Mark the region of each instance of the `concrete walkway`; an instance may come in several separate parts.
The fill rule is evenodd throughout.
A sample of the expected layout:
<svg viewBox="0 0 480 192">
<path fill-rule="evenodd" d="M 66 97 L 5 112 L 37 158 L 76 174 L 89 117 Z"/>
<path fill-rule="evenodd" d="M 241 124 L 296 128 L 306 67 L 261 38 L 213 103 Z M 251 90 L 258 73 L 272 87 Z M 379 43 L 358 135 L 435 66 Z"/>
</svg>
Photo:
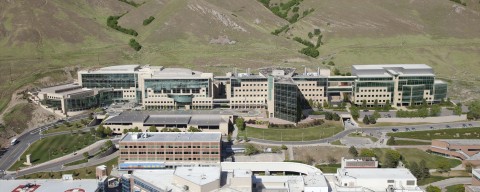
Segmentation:
<svg viewBox="0 0 480 192">
<path fill-rule="evenodd" d="M 456 178 L 451 178 L 435 182 L 420 187 L 425 190 L 427 186 L 432 185 L 432 186 L 436 186 L 442 189 L 442 191 L 446 191 L 446 187 L 454 185 L 463 184 L 471 184 L 472 179 L 470 178 L 472 177 L 454 177 Z"/>
</svg>

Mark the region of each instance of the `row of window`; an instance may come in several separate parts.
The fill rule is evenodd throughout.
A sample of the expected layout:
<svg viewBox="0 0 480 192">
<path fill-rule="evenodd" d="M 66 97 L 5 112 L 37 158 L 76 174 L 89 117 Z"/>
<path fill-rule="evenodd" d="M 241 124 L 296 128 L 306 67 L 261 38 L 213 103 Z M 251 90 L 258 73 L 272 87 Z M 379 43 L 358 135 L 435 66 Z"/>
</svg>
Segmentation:
<svg viewBox="0 0 480 192">
<path fill-rule="evenodd" d="M 145 103 L 150 104 L 159 104 L 157 103 L 166 104 L 171 104 L 175 101 L 145 101 Z"/>
<path fill-rule="evenodd" d="M 123 90 L 124 93 L 135 93 L 137 91 L 133 90 Z"/>
<path fill-rule="evenodd" d="M 324 95 L 322 94 L 303 94 L 304 96 L 308 96 L 315 97 L 315 96 L 320 97 Z"/>
<path fill-rule="evenodd" d="M 383 89 L 367 89 L 369 90 L 365 89 L 360 89 L 360 92 L 387 92 L 387 89 L 385 88 Z"/>
<path fill-rule="evenodd" d="M 192 103 L 212 103 L 212 101 L 192 101 Z"/>
<path fill-rule="evenodd" d="M 137 96 L 133 95 L 125 95 L 122 97 L 127 98 L 135 98 Z"/>
<path fill-rule="evenodd" d="M 121 146 L 121 148 L 189 148 L 187 149 L 194 148 L 219 148 L 219 146 L 217 145 L 201 145 L 203 146 L 197 145 L 184 145 L 186 146 L 178 145 L 148 145 L 144 146 L 130 145 L 123 145 L 125 146 Z"/>
<path fill-rule="evenodd" d="M 389 97 L 390 95 L 391 94 L 387 94 L 383 95 L 357 95 L 357 97 Z"/>
<path fill-rule="evenodd" d="M 309 84 L 305 83 L 296 84 L 299 86 L 316 86 L 316 84 L 308 83 Z"/>
<path fill-rule="evenodd" d="M 319 89 L 300 89 L 302 92 L 307 91 L 322 91 Z"/>
<path fill-rule="evenodd" d="M 231 101 L 231 103 L 264 103 L 264 101 L 259 101 L 253 100 L 255 101 Z"/>
<path fill-rule="evenodd" d="M 241 85 L 243 86 L 267 86 L 267 83 L 245 83 L 243 84 Z"/>
<path fill-rule="evenodd" d="M 238 89 L 235 91 L 242 92 L 265 92 L 268 90 L 266 89 Z"/>
<path fill-rule="evenodd" d="M 267 95 L 266 94 L 254 95 L 250 95 L 241 94 L 237 95 L 234 95 L 234 97 L 267 97 Z"/>
<path fill-rule="evenodd" d="M 201 152 L 197 151 L 192 152 L 190 151 L 183 151 L 185 152 L 179 151 L 174 151 L 176 152 L 169 151 L 165 152 L 161 151 L 153 152 L 155 151 L 144 152 L 146 151 L 141 152 L 137 152 L 133 151 L 129 152 L 123 151 L 120 153 L 126 155 L 128 154 L 133 155 L 147 155 L 145 154 L 153 155 L 158 154 L 156 155 L 161 155 L 165 154 L 169 155 L 178 154 L 176 155 L 187 154 L 197 154 L 197 155 L 201 154 L 205 155 L 206 154 L 219 154 L 219 152 L 213 152 L 205 151 Z"/>
<path fill-rule="evenodd" d="M 378 103 L 386 103 L 387 100 L 377 100 Z M 376 101 L 374 100 L 365 100 L 367 103 L 373 103 Z M 356 100 L 357 103 L 362 103 L 364 100 Z"/>
</svg>

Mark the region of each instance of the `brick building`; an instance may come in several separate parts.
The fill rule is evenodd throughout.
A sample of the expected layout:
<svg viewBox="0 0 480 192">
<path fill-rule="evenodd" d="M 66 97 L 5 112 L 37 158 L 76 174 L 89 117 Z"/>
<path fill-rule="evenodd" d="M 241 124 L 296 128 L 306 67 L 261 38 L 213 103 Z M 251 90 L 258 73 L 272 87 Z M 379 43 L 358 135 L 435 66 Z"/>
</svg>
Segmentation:
<svg viewBox="0 0 480 192">
<path fill-rule="evenodd" d="M 120 149 L 119 166 L 121 168 L 128 164 L 136 164 L 135 168 L 158 168 L 157 165 L 153 166 L 152 163 L 160 163 L 159 166 L 171 167 L 189 165 L 196 165 L 200 164 L 205 165 L 218 164 L 221 160 L 221 133 L 193 132 L 152 132 L 150 133 L 128 133 L 120 140 L 119 145 Z"/>
<path fill-rule="evenodd" d="M 432 143 L 430 149 L 432 152 L 443 155 L 455 157 L 461 159 L 463 162 L 463 164 L 470 163 L 476 166 L 480 165 L 480 139 L 440 139 L 436 140 L 432 140 Z"/>
</svg>

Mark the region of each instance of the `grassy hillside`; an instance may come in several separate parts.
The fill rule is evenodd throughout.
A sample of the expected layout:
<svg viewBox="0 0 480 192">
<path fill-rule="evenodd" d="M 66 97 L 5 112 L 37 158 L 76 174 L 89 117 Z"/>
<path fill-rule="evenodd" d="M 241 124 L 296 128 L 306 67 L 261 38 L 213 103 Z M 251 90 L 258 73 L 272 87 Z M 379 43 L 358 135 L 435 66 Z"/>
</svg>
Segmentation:
<svg viewBox="0 0 480 192">
<path fill-rule="evenodd" d="M 43 84 L 50 71 L 56 69 L 61 71 L 67 67 L 81 68 L 133 63 L 185 67 L 206 71 L 213 71 L 220 74 L 235 67 L 242 68 L 278 65 L 296 67 L 305 66 L 315 68 L 333 60 L 342 72 L 349 72 L 351 64 L 381 63 L 425 63 L 434 67 L 439 76 L 450 83 L 450 95 L 460 99 L 474 99 L 480 88 L 477 76 L 480 71 L 480 4 L 473 0 L 466 0 L 466 7 L 447 0 L 409 0 L 393 1 L 371 0 L 360 1 L 338 0 L 305 0 L 299 3 L 298 13 L 314 8 L 313 12 L 292 23 L 278 16 L 256 0 L 136 0 L 138 7 L 116 0 L 78 0 L 74 1 L 48 0 L 29 1 L 25 0 L 0 1 L 0 90 L 0 111 L 4 110 L 14 90 L 32 83 Z M 304 45 L 292 40 L 295 36 L 316 43 L 315 38 L 309 38 L 308 33 L 320 28 L 324 44 L 318 48 L 320 55 L 314 59 L 298 52 Z M 119 32 L 106 26 L 107 16 L 122 16 L 118 22 L 120 26 L 133 29 L 139 33 L 136 37 Z M 138 52 L 129 47 L 128 42 L 133 37 L 143 46 Z M 276 36 L 270 33 L 288 24 L 290 28 Z M 146 27 L 141 22 L 151 16 L 156 18 Z M 288 2 L 286 0 L 270 0 L 272 5 Z M 66 79 L 58 78 L 50 78 L 54 83 Z M 292 9 L 287 15 L 290 19 L 294 13 Z"/>
</svg>

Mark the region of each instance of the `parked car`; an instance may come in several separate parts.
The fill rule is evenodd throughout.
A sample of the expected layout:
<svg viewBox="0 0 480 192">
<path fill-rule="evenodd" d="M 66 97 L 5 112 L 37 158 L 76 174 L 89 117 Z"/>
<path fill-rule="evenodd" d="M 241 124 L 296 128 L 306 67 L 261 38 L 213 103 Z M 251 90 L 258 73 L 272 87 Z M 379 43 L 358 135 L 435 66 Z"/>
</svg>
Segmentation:
<svg viewBox="0 0 480 192">
<path fill-rule="evenodd" d="M 416 128 L 412 127 L 411 129 L 412 131 L 416 130 Z"/>
<path fill-rule="evenodd" d="M 397 132 L 399 130 L 396 128 L 392 128 L 392 129 L 393 132 Z"/>
<path fill-rule="evenodd" d="M 446 125 L 446 128 L 451 128 L 451 126 L 450 125 Z"/>
<path fill-rule="evenodd" d="M 471 127 L 474 125 L 471 124 L 467 124 Z"/>
<path fill-rule="evenodd" d="M 464 129 L 465 128 L 468 126 L 465 124 L 462 125 Z"/>
<path fill-rule="evenodd" d="M 432 126 L 430 126 L 430 129 L 434 129 L 434 127 Z"/>
<path fill-rule="evenodd" d="M 406 131 L 410 131 L 410 128 L 405 128 Z"/>
</svg>

